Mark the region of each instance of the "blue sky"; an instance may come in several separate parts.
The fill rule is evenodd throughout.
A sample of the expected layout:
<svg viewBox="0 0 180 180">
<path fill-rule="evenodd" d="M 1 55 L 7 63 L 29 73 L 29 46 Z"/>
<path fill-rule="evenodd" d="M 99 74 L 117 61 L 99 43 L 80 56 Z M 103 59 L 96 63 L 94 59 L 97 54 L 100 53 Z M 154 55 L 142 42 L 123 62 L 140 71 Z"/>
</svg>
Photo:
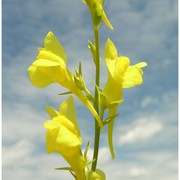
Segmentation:
<svg viewBox="0 0 180 180">
<path fill-rule="evenodd" d="M 111 160 L 110 154 L 107 144 L 107 136 L 106 131 L 101 137 L 101 145 L 98 167 L 105 171 L 107 179 L 120 180 L 118 179 L 133 180 L 149 180 L 153 179 L 164 180 L 177 180 L 177 152 L 178 142 L 177 137 L 178 133 L 177 128 L 177 104 L 178 48 L 178 27 L 177 0 L 153 0 L 149 1 L 143 0 L 115 0 L 106 2 L 105 9 L 108 16 L 115 29 L 111 31 L 103 23 L 100 30 L 102 66 L 101 75 L 101 87 L 103 88 L 107 78 L 107 74 L 103 56 L 103 51 L 105 42 L 109 37 L 116 45 L 120 55 L 128 56 L 133 64 L 143 61 L 148 62 L 148 67 L 144 69 L 144 81 L 143 85 L 129 89 L 124 89 L 123 94 L 124 101 L 119 108 L 121 115 L 117 118 L 114 131 L 114 141 L 116 156 L 116 160 Z M 2 89 L 3 91 L 3 145 L 2 149 L 3 153 L 2 161 L 3 167 L 3 178 L 7 180 L 16 179 L 52 180 L 60 179 L 67 180 L 72 178 L 68 173 L 56 171 L 53 168 L 58 167 L 66 166 L 66 162 L 59 156 L 55 154 L 47 155 L 45 148 L 45 135 L 46 131 L 43 127 L 43 122 L 49 118 L 44 109 L 47 104 L 57 109 L 59 108 L 59 104 L 66 98 L 57 96 L 58 93 L 64 92 L 65 89 L 54 84 L 42 89 L 38 89 L 31 84 L 28 77 L 27 69 L 35 59 L 38 52 L 36 47 L 42 47 L 44 37 L 48 31 L 53 31 L 56 36 L 62 44 L 68 56 L 68 68 L 74 72 L 74 68 L 77 68 L 80 60 L 83 67 L 83 74 L 88 88 L 93 92 L 92 85 L 94 82 L 94 68 L 90 53 L 87 46 L 87 40 L 93 40 L 93 34 L 89 13 L 85 5 L 81 1 L 63 0 L 34 0 L 28 1 L 18 0 L 14 1 L 10 0 L 3 0 L 2 5 L 2 25 L 3 57 L 2 67 L 3 73 Z M 88 111 L 82 105 L 76 98 L 77 113 L 83 139 L 83 148 L 89 140 L 93 141 L 93 122 L 92 117 Z M 92 149 L 89 150 L 89 157 L 92 153 Z"/>
</svg>

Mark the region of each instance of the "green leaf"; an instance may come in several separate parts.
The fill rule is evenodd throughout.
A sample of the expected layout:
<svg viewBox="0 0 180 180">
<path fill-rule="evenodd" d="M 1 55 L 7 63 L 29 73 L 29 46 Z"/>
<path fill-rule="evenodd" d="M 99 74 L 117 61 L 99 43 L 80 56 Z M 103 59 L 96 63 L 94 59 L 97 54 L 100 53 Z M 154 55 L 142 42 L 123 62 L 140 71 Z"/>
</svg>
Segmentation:
<svg viewBox="0 0 180 180">
<path fill-rule="evenodd" d="M 70 167 L 63 167 L 61 168 L 55 168 L 55 170 L 65 170 L 72 171 L 72 168 Z"/>
<path fill-rule="evenodd" d="M 121 99 L 120 100 L 111 102 L 110 104 L 109 102 L 109 107 L 111 107 L 116 106 L 120 104 L 125 100 Z"/>
<path fill-rule="evenodd" d="M 90 161 L 88 159 L 86 162 L 85 167 L 87 167 L 95 161 L 95 159 L 94 159 Z"/>
<path fill-rule="evenodd" d="M 89 149 L 91 144 L 90 141 L 89 141 L 85 149 L 84 154 L 85 159 L 87 157 L 87 153 Z"/>
<path fill-rule="evenodd" d="M 79 62 L 79 75 L 82 76 L 82 69 L 81 62 Z"/>
<path fill-rule="evenodd" d="M 117 114 L 116 114 L 112 116 L 109 117 L 103 121 L 103 125 L 105 125 L 109 123 L 115 118 L 121 114 L 119 113 Z"/>
<path fill-rule="evenodd" d="M 72 92 L 70 91 L 68 91 L 63 93 L 57 94 L 60 95 L 65 95 L 72 94 Z"/>
<path fill-rule="evenodd" d="M 78 180 L 75 174 L 71 171 L 70 172 L 75 179 Z"/>
<path fill-rule="evenodd" d="M 88 42 L 88 46 L 90 49 L 93 59 L 93 60 L 96 66 L 96 57 L 95 59 L 96 55 L 96 50 L 94 45 L 89 39 Z"/>
<path fill-rule="evenodd" d="M 79 72 L 76 68 L 75 70 L 76 76 L 79 77 Z"/>
<path fill-rule="evenodd" d="M 76 76 L 79 78 L 82 77 L 82 69 L 81 62 L 79 62 L 79 69 L 77 69 L 79 70 L 75 69 Z"/>
<path fill-rule="evenodd" d="M 77 180 L 77 178 L 75 174 L 74 175 L 73 171 L 71 167 L 64 167 L 60 168 L 55 168 L 55 170 L 68 170 L 73 176 L 76 180 Z"/>
</svg>

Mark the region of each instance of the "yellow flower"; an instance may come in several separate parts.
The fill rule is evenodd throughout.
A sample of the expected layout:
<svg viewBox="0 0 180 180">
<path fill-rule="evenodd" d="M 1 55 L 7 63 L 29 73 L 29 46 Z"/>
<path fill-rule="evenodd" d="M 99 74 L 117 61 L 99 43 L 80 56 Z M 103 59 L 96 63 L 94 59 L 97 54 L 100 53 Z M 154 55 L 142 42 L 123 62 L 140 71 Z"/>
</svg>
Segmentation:
<svg viewBox="0 0 180 180">
<path fill-rule="evenodd" d="M 120 56 L 118 58 L 118 53 L 116 48 L 112 41 L 108 39 L 105 46 L 105 56 L 106 64 L 108 71 L 108 79 L 104 89 L 103 93 L 106 98 L 106 103 L 104 106 L 108 108 L 108 111 L 109 117 L 116 115 L 116 113 L 118 106 L 118 101 L 120 104 L 122 97 L 122 88 L 130 88 L 134 86 L 142 84 L 143 80 L 142 77 L 143 73 L 144 72 L 140 69 L 148 65 L 147 64 L 146 62 L 141 62 L 137 64 L 133 65 L 130 65 L 130 61 L 128 57 Z M 114 122 L 113 118 L 108 125 L 108 136 L 110 149 L 113 159 L 114 157 L 114 153 L 112 141 L 112 134 Z"/>
<path fill-rule="evenodd" d="M 85 179 L 85 174 L 84 170 L 86 159 L 82 156 L 80 147 L 82 143 L 80 132 L 78 125 L 78 123 L 76 117 L 76 113 L 72 96 L 71 95 L 68 99 L 61 104 L 59 112 L 50 107 L 45 108 L 52 119 L 47 121 L 44 123 L 44 127 L 47 128 L 46 143 L 47 152 L 50 153 L 55 152 L 61 154 L 64 158 L 70 165 L 76 176 L 78 180 L 82 180 Z"/>
<path fill-rule="evenodd" d="M 64 87 L 68 89 L 78 97 L 82 102 L 91 112 L 97 120 L 101 128 L 102 127 L 103 127 L 100 119 L 97 113 L 91 104 L 88 100 L 86 96 L 82 93 L 80 89 L 76 84 L 74 75 L 67 69 L 66 65 L 66 61 L 67 61 L 65 52 L 62 46 L 55 36 L 52 32 L 49 32 L 46 36 L 44 40 L 44 48 L 39 48 L 39 53 L 36 60 L 33 63 L 28 69 L 31 82 L 36 86 L 41 88 L 46 86 L 52 83 L 57 83 Z"/>
<path fill-rule="evenodd" d="M 111 29 L 113 30 L 113 27 L 108 19 L 106 14 L 103 8 L 104 4 L 104 0 L 82 0 L 86 5 L 87 3 L 88 8 L 89 7 L 93 21 L 94 24 L 97 25 L 95 24 L 99 25 L 101 21 L 101 18 L 107 26 Z"/>
</svg>

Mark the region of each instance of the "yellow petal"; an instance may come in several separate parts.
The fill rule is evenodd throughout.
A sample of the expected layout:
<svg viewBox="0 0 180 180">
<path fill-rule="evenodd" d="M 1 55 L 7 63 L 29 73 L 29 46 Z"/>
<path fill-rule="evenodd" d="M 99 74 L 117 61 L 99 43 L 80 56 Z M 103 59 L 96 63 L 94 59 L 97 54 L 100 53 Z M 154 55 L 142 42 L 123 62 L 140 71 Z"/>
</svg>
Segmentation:
<svg viewBox="0 0 180 180">
<path fill-rule="evenodd" d="M 76 135 L 78 134 L 73 134 L 75 133 L 71 131 L 65 126 L 61 126 L 57 137 L 56 139 L 56 143 L 60 144 L 58 145 L 60 146 L 71 147 L 80 146 L 82 143 L 81 138 L 78 138 L 80 137 Z M 65 149 L 65 151 L 68 151 L 66 149 Z M 63 152 L 65 153 L 67 152 L 65 152 Z"/>
<path fill-rule="evenodd" d="M 135 66 L 130 66 L 124 74 L 123 79 L 123 88 L 130 88 L 134 86 L 142 84 L 143 81 L 142 76 L 143 73 L 141 69 L 140 69 Z"/>
<path fill-rule="evenodd" d="M 28 70 L 29 72 L 30 79 L 33 84 L 38 87 L 44 87 L 52 83 L 56 82 L 60 79 L 61 75 L 66 73 L 64 68 L 60 67 L 58 63 L 47 60 L 37 60 L 30 66 Z"/>
<path fill-rule="evenodd" d="M 113 60 L 117 57 L 118 57 L 118 53 L 116 47 L 113 42 L 109 39 L 108 39 L 105 46 L 105 51 L 104 49 L 105 55 L 104 53 L 105 57 L 106 58 Z"/>
<path fill-rule="evenodd" d="M 55 54 L 53 54 L 53 53 L 46 50 L 42 48 L 39 48 L 39 53 L 36 60 L 43 59 L 55 62 L 62 66 L 66 67 L 65 61 L 60 57 Z"/>
<path fill-rule="evenodd" d="M 32 65 L 36 67 L 52 67 L 59 66 L 61 65 L 57 62 L 51 61 L 47 59 L 39 59 L 35 61 L 34 61 Z M 30 71 L 31 69 L 31 65 L 28 70 Z"/>
<path fill-rule="evenodd" d="M 147 63 L 145 62 L 142 62 L 138 63 L 135 65 L 133 65 L 139 68 L 142 68 L 147 66 Z"/>
<path fill-rule="evenodd" d="M 59 117 L 54 118 L 51 120 L 47 121 L 44 123 L 44 127 L 48 129 L 47 133 L 46 138 L 47 149 L 48 153 L 55 152 L 57 152 L 63 155 L 64 156 L 70 155 L 71 154 L 67 154 L 67 148 L 76 147 L 81 145 L 82 143 L 81 137 L 79 135 L 75 127 L 72 123 L 72 122 L 67 119 L 68 118 L 61 116 L 57 116 Z M 71 153 L 73 153 L 72 151 Z"/>
<path fill-rule="evenodd" d="M 51 120 L 49 120 L 44 123 L 44 127 L 51 130 L 58 128 L 60 125 L 59 123 Z"/>
<path fill-rule="evenodd" d="M 51 120 L 57 122 L 60 124 L 60 128 L 64 126 L 65 128 L 66 126 L 66 130 L 67 129 L 72 133 L 76 135 L 80 140 L 81 136 L 80 138 L 80 132 L 78 132 L 79 128 L 78 129 L 78 124 L 76 127 L 72 120 L 68 119 L 66 116 L 60 115 L 56 117 Z"/>
<path fill-rule="evenodd" d="M 124 72 L 125 72 L 128 67 L 130 63 L 130 61 L 128 57 L 122 56 L 118 57 L 118 53 L 116 47 L 113 42 L 109 39 L 108 39 L 105 46 L 105 56 L 106 64 L 109 74 L 115 79 L 121 83 L 122 81 L 122 76 Z"/>
<path fill-rule="evenodd" d="M 46 111 L 51 118 L 57 117 L 59 114 L 56 110 L 49 106 L 46 106 Z"/>
<path fill-rule="evenodd" d="M 75 127 L 78 131 L 80 137 L 80 132 L 77 120 L 75 107 L 74 106 L 74 100 L 72 96 L 70 96 L 67 100 L 62 103 L 60 107 L 59 113 L 63 115 L 73 123 Z"/>
<path fill-rule="evenodd" d="M 49 51 L 63 59 L 65 64 L 66 64 L 66 55 L 64 50 L 62 46 L 55 36 L 52 32 L 49 32 L 46 36 L 44 40 L 44 44 L 45 50 Z"/>
<path fill-rule="evenodd" d="M 53 152 L 57 152 L 58 154 L 59 150 L 59 146 L 56 142 L 55 144 L 56 140 L 56 138 L 58 134 L 59 130 L 59 128 L 57 128 L 50 130 L 49 128 L 46 134 L 46 149 L 48 154 Z M 48 125 L 47 127 L 45 123 L 44 126 L 48 128 Z"/>
<path fill-rule="evenodd" d="M 118 57 L 114 60 L 113 60 L 106 58 L 106 63 L 109 74 L 115 81 L 116 79 L 116 83 L 122 84 L 122 81 L 123 75 L 126 71 L 129 66 L 130 62 L 129 58 L 127 57 L 122 56 Z"/>
<path fill-rule="evenodd" d="M 130 62 L 129 58 L 124 56 L 119 56 L 121 57 L 116 58 L 115 62 L 113 75 L 114 79 L 117 79 L 118 80 L 119 78 L 119 82 L 122 78 L 124 73 L 125 73 L 129 66 Z"/>
<path fill-rule="evenodd" d="M 113 102 L 122 99 L 122 80 L 120 79 L 117 80 L 112 78 L 113 77 L 109 77 L 105 87 L 104 89 L 104 93 L 106 97 L 107 105 L 108 106 Z"/>
</svg>

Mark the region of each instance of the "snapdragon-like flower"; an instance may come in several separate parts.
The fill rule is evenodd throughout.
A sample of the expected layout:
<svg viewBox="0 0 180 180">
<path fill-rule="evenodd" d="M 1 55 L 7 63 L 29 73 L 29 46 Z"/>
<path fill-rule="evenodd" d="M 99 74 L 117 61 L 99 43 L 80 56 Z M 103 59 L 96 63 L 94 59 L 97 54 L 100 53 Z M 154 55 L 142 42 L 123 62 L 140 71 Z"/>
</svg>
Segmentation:
<svg viewBox="0 0 180 180">
<path fill-rule="evenodd" d="M 85 174 L 84 169 L 86 161 L 84 157 L 82 156 L 80 147 L 82 143 L 80 132 L 78 125 L 78 123 L 76 117 L 76 113 L 74 105 L 73 97 L 71 95 L 68 99 L 61 104 L 59 112 L 50 107 L 47 107 L 46 109 L 49 115 L 52 119 L 47 121 L 44 123 L 44 127 L 47 128 L 46 143 L 47 152 L 50 153 L 55 152 L 61 154 L 64 158 L 70 165 L 78 180 L 84 180 L 85 178 Z"/>
<path fill-rule="evenodd" d="M 75 76 L 70 72 L 66 66 L 66 62 L 67 60 L 65 52 L 62 46 L 55 36 L 52 32 L 49 32 L 46 36 L 44 40 L 44 48 L 39 48 L 39 53 L 36 59 L 33 63 L 28 69 L 31 82 L 36 86 L 39 87 L 44 87 L 52 83 L 57 83 L 66 88 L 76 95 L 82 102 L 91 112 L 99 123 L 100 127 L 102 127 L 102 123 L 97 113 L 87 98 L 81 91 L 81 90 L 77 85 L 75 81 Z"/>
<path fill-rule="evenodd" d="M 104 0 L 82 0 L 89 8 L 92 18 L 93 22 L 95 26 L 99 26 L 99 25 L 101 21 L 102 19 L 106 25 L 111 29 L 113 29 L 113 27 L 108 19 L 106 14 L 104 10 Z"/>
<path fill-rule="evenodd" d="M 137 64 L 133 65 L 130 65 L 130 61 L 128 57 L 120 56 L 118 56 L 118 53 L 116 48 L 112 41 L 108 39 L 105 46 L 105 56 L 106 64 L 108 71 L 108 79 L 104 89 L 103 94 L 105 98 L 104 104 L 102 104 L 103 108 L 108 108 L 108 113 L 109 117 L 112 117 L 116 115 L 116 113 L 118 106 L 122 101 L 122 88 L 130 88 L 134 86 L 142 84 L 143 80 L 142 77 L 143 73 L 144 72 L 140 69 L 148 65 L 147 64 L 146 62 L 141 62 Z M 114 122 L 114 118 L 112 118 L 108 125 L 108 137 L 110 150 L 113 158 L 114 158 L 114 153 L 112 139 L 112 134 Z"/>
</svg>

